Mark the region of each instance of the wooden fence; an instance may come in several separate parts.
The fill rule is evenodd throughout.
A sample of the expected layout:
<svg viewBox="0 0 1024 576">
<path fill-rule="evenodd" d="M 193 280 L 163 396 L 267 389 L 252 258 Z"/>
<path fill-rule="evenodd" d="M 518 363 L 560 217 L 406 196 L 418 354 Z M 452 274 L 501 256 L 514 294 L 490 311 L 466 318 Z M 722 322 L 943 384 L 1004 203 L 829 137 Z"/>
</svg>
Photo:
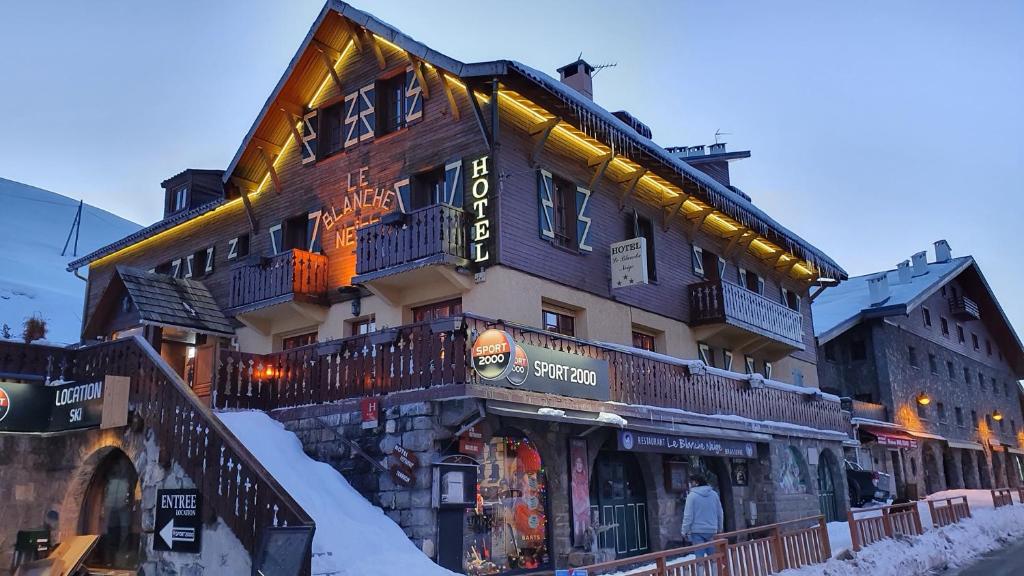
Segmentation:
<svg viewBox="0 0 1024 576">
<path fill-rule="evenodd" d="M 717 539 L 707 543 L 646 554 L 587 566 L 586 571 L 592 576 L 601 574 L 614 573 L 630 570 L 630 576 L 731 576 L 726 561 L 727 540 Z M 708 555 L 701 557 L 691 556 L 700 551 L 708 551 Z"/>
<path fill-rule="evenodd" d="M 468 218 L 464 210 L 443 204 L 438 204 L 400 215 L 402 222 L 378 222 L 359 228 L 356 232 L 356 274 L 367 274 L 434 256 L 447 256 L 457 259 L 468 259 Z"/>
<path fill-rule="evenodd" d="M 923 528 L 916 501 L 910 503 L 865 510 L 848 510 L 848 521 L 851 533 L 853 550 L 858 551 L 864 547 L 884 539 L 893 537 L 898 534 L 909 535 L 919 535 L 923 533 Z"/>
<path fill-rule="evenodd" d="M 963 519 L 971 517 L 971 513 L 968 501 L 966 496 L 955 497 L 935 500 L 927 500 L 928 504 L 933 526 L 937 528 L 956 523 Z"/>
<path fill-rule="evenodd" d="M 1012 491 L 1008 488 L 1002 488 L 1000 489 L 992 489 L 991 493 L 995 509 L 996 508 L 1006 506 L 1010 506 L 1014 504 L 1012 496 Z"/>
</svg>

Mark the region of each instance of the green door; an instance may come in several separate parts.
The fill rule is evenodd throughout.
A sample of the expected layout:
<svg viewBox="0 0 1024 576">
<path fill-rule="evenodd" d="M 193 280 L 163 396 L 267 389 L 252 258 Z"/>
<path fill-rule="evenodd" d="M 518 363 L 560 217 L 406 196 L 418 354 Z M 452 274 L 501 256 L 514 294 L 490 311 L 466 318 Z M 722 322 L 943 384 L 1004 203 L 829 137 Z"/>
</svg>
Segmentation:
<svg viewBox="0 0 1024 576">
<path fill-rule="evenodd" d="M 602 526 L 614 526 L 599 534 L 600 547 L 616 550 L 616 558 L 624 558 L 649 552 L 646 490 L 638 463 L 632 454 L 602 451 L 597 458 L 591 482 L 591 503 L 592 515 L 596 512 Z"/>
</svg>

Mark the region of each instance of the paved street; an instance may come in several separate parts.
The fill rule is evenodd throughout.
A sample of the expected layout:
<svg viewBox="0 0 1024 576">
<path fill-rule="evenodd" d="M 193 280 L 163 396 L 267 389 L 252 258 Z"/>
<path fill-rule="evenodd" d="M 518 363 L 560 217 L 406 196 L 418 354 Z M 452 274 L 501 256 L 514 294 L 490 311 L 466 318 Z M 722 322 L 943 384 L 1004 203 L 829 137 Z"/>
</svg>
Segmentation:
<svg viewBox="0 0 1024 576">
<path fill-rule="evenodd" d="M 959 571 L 951 571 L 946 574 L 950 576 L 1018 576 L 1024 574 L 1024 539 L 1008 546 L 985 555 L 977 562 Z"/>
</svg>

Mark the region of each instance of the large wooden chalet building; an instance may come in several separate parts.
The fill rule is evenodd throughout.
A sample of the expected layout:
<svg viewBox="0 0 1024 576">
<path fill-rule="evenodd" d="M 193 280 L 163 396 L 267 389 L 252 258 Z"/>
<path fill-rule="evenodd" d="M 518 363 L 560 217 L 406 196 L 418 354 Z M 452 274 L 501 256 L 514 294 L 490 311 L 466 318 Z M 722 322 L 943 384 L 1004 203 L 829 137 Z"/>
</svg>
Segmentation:
<svg viewBox="0 0 1024 576">
<path fill-rule="evenodd" d="M 569 63 L 556 79 L 513 60 L 467 63 L 442 55 L 353 6 L 333 0 L 325 5 L 225 171 L 187 169 L 164 181 L 164 219 L 70 264 L 89 271 L 82 337 L 85 344 L 138 334 L 211 407 L 264 409 L 298 434 L 308 452 L 337 466 L 355 487 L 386 511 L 427 555 L 446 567 L 472 574 L 530 571 L 636 555 L 677 545 L 687 475 L 706 472 L 723 499 L 727 531 L 819 514 L 835 519 L 846 507 L 843 448 L 856 442 L 838 397 L 820 392 L 809 294 L 818 286 L 847 278 L 837 263 L 761 210 L 729 180 L 729 162 L 750 156 L 721 145 L 664 148 L 653 142 L 650 128 L 628 113 L 605 111 L 585 60 Z M 613 244 L 642 238 L 645 250 L 632 253 L 648 279 L 613 275 Z M 589 532 L 597 532 L 598 549 L 587 546 Z"/>
</svg>

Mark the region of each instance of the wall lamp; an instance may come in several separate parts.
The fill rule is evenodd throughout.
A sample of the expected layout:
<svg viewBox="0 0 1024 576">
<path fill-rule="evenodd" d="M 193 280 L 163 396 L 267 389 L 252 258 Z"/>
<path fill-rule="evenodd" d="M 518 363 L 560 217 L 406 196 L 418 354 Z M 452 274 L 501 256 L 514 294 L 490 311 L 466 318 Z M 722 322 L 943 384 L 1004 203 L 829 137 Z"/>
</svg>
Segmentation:
<svg viewBox="0 0 1024 576">
<path fill-rule="evenodd" d="M 920 392 L 916 398 L 917 403 L 921 405 L 926 405 L 930 404 L 931 400 L 929 396 L 923 392 Z"/>
<path fill-rule="evenodd" d="M 1004 418 L 1002 414 L 999 410 L 995 410 L 992 416 L 995 421 L 1000 421 Z"/>
</svg>

